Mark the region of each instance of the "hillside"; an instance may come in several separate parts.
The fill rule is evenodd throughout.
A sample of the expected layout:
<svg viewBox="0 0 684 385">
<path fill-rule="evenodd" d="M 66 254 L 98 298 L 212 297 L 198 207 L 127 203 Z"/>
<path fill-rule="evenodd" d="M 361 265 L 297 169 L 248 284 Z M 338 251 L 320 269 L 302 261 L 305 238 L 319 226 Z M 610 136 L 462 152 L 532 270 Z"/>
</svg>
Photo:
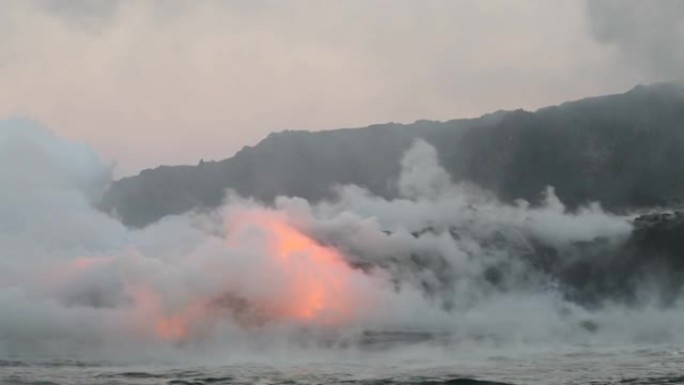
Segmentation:
<svg viewBox="0 0 684 385">
<path fill-rule="evenodd" d="M 394 185 L 399 172 L 399 160 L 415 138 L 422 138 L 436 147 L 443 165 L 456 181 L 467 180 L 493 191 L 503 200 L 525 199 L 535 203 L 546 186 L 554 186 L 560 199 L 572 207 L 591 201 L 600 201 L 605 208 L 616 211 L 678 204 L 684 200 L 684 83 L 664 83 L 648 86 L 638 86 L 623 94 L 589 98 L 531 112 L 521 110 L 488 114 L 476 119 L 441 122 L 421 121 L 411 124 L 385 124 L 356 129 L 343 129 L 319 132 L 289 131 L 272 134 L 253 147 L 246 147 L 231 158 L 216 162 L 202 162 L 195 166 L 163 166 L 114 182 L 103 197 L 101 209 L 117 214 L 126 225 L 143 226 L 168 215 L 220 205 L 227 188 L 264 201 L 272 200 L 276 195 L 290 195 L 315 200 L 331 195 L 331 187 L 337 184 L 357 184 L 381 196 L 390 197 L 397 195 Z"/>
</svg>

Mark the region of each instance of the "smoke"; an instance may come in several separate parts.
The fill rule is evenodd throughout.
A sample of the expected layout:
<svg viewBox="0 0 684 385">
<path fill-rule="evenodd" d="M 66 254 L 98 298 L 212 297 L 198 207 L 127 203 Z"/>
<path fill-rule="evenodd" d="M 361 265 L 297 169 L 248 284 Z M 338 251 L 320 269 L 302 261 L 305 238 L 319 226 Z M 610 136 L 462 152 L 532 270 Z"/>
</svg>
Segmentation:
<svg viewBox="0 0 684 385">
<path fill-rule="evenodd" d="M 625 64 L 659 80 L 683 79 L 684 55 L 680 47 L 684 44 L 684 3 L 676 0 L 659 0 L 646 2 L 635 0 L 597 0 L 586 2 L 588 20 L 591 32 L 595 39 L 602 43 L 614 46 L 622 58 Z"/>
<path fill-rule="evenodd" d="M 15 120 L 0 123 L 0 181 L 0 209 L 0 357 L 108 359 L 137 359 L 189 353 L 194 357 L 220 352 L 220 358 L 262 352 L 370 350 L 412 338 L 446 347 L 560 346 L 570 344 L 658 342 L 682 338 L 684 330 L 673 320 L 682 315 L 676 306 L 660 311 L 645 302 L 636 307 L 607 303 L 593 310 L 567 296 L 562 283 L 547 267 L 570 263 L 578 244 L 616 247 L 628 237 L 632 227 L 626 218 L 605 214 L 597 204 L 569 214 L 550 188 L 543 206 L 505 205 L 474 186 L 452 183 L 438 163 L 435 149 L 418 140 L 404 157 L 398 187 L 402 197 L 386 201 L 356 186 L 340 186 L 336 200 L 315 204 L 296 197 L 280 197 L 270 208 L 250 199 L 232 194 L 216 212 L 169 217 L 144 229 L 129 229 L 91 205 L 106 185 L 110 171 L 88 147 L 57 138 L 33 123 Z M 541 246 L 561 251 L 561 261 L 545 262 L 537 259 Z"/>
</svg>

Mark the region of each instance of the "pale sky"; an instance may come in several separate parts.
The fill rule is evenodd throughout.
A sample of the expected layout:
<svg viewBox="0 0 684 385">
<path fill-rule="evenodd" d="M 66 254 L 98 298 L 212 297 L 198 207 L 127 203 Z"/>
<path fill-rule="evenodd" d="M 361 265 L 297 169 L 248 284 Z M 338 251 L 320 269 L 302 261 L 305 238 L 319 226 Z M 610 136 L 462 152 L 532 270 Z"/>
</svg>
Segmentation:
<svg viewBox="0 0 684 385">
<path fill-rule="evenodd" d="M 107 160 L 116 161 L 116 175 L 129 175 L 160 164 L 195 164 L 201 159 L 222 159 L 278 130 L 320 130 L 392 122 L 410 123 L 418 119 L 442 120 L 476 116 L 499 109 L 535 108 L 592 95 L 623 92 L 637 84 L 680 78 L 684 67 L 684 1 L 598 0 L 272 0 L 149 0 L 0 0 L 0 118 L 25 117 L 37 120 L 57 134 L 93 145 Z"/>
</svg>

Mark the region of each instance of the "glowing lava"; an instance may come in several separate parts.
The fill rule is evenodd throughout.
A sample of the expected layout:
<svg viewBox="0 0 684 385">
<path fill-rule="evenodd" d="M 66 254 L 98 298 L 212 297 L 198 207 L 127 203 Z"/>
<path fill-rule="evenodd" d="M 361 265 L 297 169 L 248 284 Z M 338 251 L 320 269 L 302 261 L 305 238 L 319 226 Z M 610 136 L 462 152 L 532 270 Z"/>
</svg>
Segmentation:
<svg viewBox="0 0 684 385">
<path fill-rule="evenodd" d="M 353 281 L 360 273 L 349 266 L 338 250 L 323 246 L 287 222 L 280 213 L 264 210 L 252 210 L 228 217 L 227 233 L 221 241 L 225 252 L 209 258 L 198 258 L 192 255 L 185 256 L 184 265 L 172 260 L 154 259 L 142 255 L 117 261 L 112 257 L 91 258 L 85 257 L 71 261 L 54 276 L 57 281 L 70 281 L 85 278 L 91 274 L 113 271 L 122 284 L 124 301 L 120 305 L 130 310 L 133 331 L 163 341 L 182 342 L 191 340 L 228 321 L 245 330 L 254 330 L 273 323 L 284 322 L 315 326 L 337 326 L 351 320 L 357 313 L 360 302 L 353 289 Z M 191 266 L 195 283 L 205 279 L 208 285 L 184 286 L 184 280 L 173 283 L 166 282 L 164 277 L 177 275 L 181 266 Z M 157 270 L 149 275 L 138 273 L 150 270 L 148 266 L 156 266 Z M 175 273 L 166 275 L 167 270 Z"/>
<path fill-rule="evenodd" d="M 265 239 L 265 248 L 270 259 L 276 266 L 277 281 L 281 283 L 279 295 L 259 305 L 275 317 L 295 320 L 302 322 L 330 325 L 347 321 L 354 315 L 357 302 L 354 297 L 351 283 L 353 276 L 356 272 L 347 265 L 342 255 L 336 249 L 323 246 L 286 222 L 275 213 L 253 212 L 238 217 L 234 224 L 238 227 L 255 227 L 261 230 Z"/>
<path fill-rule="evenodd" d="M 161 306 L 158 294 L 150 288 L 146 286 L 132 286 L 128 288 L 129 295 L 133 298 L 136 308 L 142 311 L 144 316 L 152 323 L 154 332 L 159 339 L 170 340 L 176 340 L 186 338 L 188 334 L 188 329 L 187 320 L 180 315 L 174 315 L 166 316 Z"/>
</svg>

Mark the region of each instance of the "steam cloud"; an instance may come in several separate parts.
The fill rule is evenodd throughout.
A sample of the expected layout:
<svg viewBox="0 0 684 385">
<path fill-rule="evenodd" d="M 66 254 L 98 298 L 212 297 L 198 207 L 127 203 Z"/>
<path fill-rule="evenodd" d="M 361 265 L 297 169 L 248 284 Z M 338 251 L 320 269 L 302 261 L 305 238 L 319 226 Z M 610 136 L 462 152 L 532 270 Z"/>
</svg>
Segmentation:
<svg viewBox="0 0 684 385">
<path fill-rule="evenodd" d="M 629 343 L 637 339 L 676 340 L 684 337 L 679 306 L 657 310 L 645 302 L 636 308 L 610 303 L 592 311 L 563 296 L 556 283 L 524 257 L 534 241 L 564 249 L 601 238 L 614 245 L 623 241 L 632 230 L 628 218 L 608 215 L 596 204 L 571 215 L 549 189 L 544 206 L 505 205 L 474 186 L 453 183 L 439 165 L 434 148 L 419 140 L 404 156 L 398 188 L 403 197 L 387 201 L 356 186 L 339 186 L 337 200 L 316 204 L 294 197 L 280 197 L 271 208 L 231 193 L 222 208 L 213 213 L 170 217 L 141 230 L 129 229 L 92 206 L 109 181 L 110 170 L 89 147 L 59 139 L 33 123 L 15 120 L 0 123 L 0 304 L 0 357 L 78 356 L 130 358 L 132 354 L 157 356 L 160 352 L 219 351 L 230 353 L 298 346 L 302 349 L 325 346 L 361 348 L 365 332 L 428 332 L 443 335 L 449 346 L 509 346 L 566 343 Z"/>
<path fill-rule="evenodd" d="M 659 0 L 646 2 L 635 0 L 598 0 L 586 2 L 589 26 L 594 37 L 600 42 L 614 46 L 627 64 L 649 75 L 653 75 L 660 80 L 669 80 L 680 79 L 684 78 L 684 54 L 680 48 L 684 43 L 684 3 L 676 0 Z"/>
</svg>

